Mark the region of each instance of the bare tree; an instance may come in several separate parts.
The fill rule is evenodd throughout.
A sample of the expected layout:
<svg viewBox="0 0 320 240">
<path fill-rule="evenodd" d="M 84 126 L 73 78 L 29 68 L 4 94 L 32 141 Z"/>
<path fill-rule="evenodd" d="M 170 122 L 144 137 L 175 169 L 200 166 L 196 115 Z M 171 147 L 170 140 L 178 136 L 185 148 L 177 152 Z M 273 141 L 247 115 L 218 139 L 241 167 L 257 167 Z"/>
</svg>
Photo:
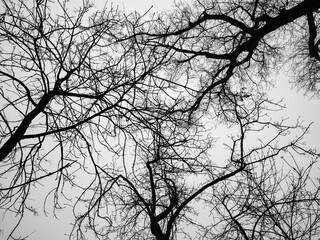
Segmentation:
<svg viewBox="0 0 320 240">
<path fill-rule="evenodd" d="M 112 6 L 95 12 L 90 1 L 84 1 L 82 6 L 74 6 L 66 1 L 20 1 L 1 1 L 4 10 L 1 14 L 0 30 L 1 52 L 0 68 L 1 86 L 1 146 L 0 150 L 1 166 L 1 208 L 16 212 L 22 218 L 25 210 L 30 208 L 27 199 L 32 188 L 46 177 L 55 177 L 57 181 L 54 191 L 54 207 L 59 208 L 59 197 L 65 186 L 78 186 L 74 175 L 79 171 L 93 175 L 84 186 L 79 186 L 84 192 L 87 186 L 103 184 L 96 163 L 102 151 L 121 156 L 125 150 L 125 137 L 121 132 L 131 133 L 141 121 L 143 110 L 142 103 L 148 100 L 146 92 L 151 81 L 145 77 L 164 63 L 161 58 L 148 57 L 154 61 L 145 62 L 138 48 L 133 47 L 134 41 L 127 37 L 131 27 L 125 16 Z"/>
<path fill-rule="evenodd" d="M 126 174 L 118 175 L 115 180 L 118 184 L 116 188 L 110 188 L 102 198 L 110 215 L 99 216 L 100 209 L 97 205 L 90 218 L 97 222 L 103 218 L 108 218 L 109 228 L 104 226 L 100 236 L 105 238 L 111 232 L 120 238 L 137 239 L 148 239 L 152 233 L 157 239 L 253 239 L 257 238 L 270 239 L 276 238 L 285 239 L 306 239 L 319 234 L 319 183 L 310 179 L 310 172 L 318 157 L 317 153 L 311 150 L 306 150 L 300 143 L 308 128 L 303 128 L 300 122 L 292 126 L 286 125 L 282 122 L 272 122 L 268 116 L 263 114 L 272 103 L 255 99 L 245 99 L 245 105 L 242 101 L 236 103 L 236 109 L 229 109 L 229 118 L 232 114 L 235 121 L 231 124 L 234 132 L 225 142 L 229 147 L 225 154 L 209 154 L 210 150 L 216 150 L 214 139 L 207 136 L 199 128 L 189 129 L 180 124 L 181 128 L 168 128 L 163 121 L 157 125 L 161 130 L 156 137 L 152 134 L 136 143 L 135 162 L 125 162 Z M 311 157 L 308 168 L 301 167 L 296 159 L 301 157 L 305 162 L 307 157 Z M 159 137 L 169 133 L 170 137 L 166 143 Z M 251 110 L 246 106 L 249 102 L 254 103 Z M 295 131 L 298 135 L 288 139 Z"/>
<path fill-rule="evenodd" d="M 282 108 L 278 103 L 268 100 L 263 93 L 269 84 L 268 75 L 277 66 L 288 60 L 296 61 L 298 54 L 300 64 L 313 62 L 312 67 L 305 67 L 305 71 L 314 77 L 306 78 L 305 72 L 297 72 L 297 82 L 303 84 L 307 91 L 317 90 L 317 52 L 319 51 L 317 41 L 317 14 L 320 4 L 316 1 L 273 2 L 269 1 L 195 1 L 193 6 L 178 4 L 172 13 L 155 16 L 152 21 L 141 23 L 135 36 L 138 45 L 149 47 L 160 55 L 168 49 L 172 53 L 171 62 L 163 70 L 152 77 L 171 85 L 175 93 L 162 95 L 169 103 L 172 98 L 170 115 L 180 114 L 192 127 L 178 123 L 178 127 L 167 128 L 163 117 L 160 125 L 161 133 L 150 126 L 145 131 L 152 129 L 152 134 L 171 136 L 165 140 L 142 138 L 147 147 L 138 141 L 136 154 L 139 158 L 128 168 L 132 170 L 131 175 L 121 176 L 123 192 L 119 189 L 115 192 L 109 190 L 110 199 L 120 199 L 120 205 L 114 200 L 108 206 L 116 206 L 115 211 L 126 212 L 124 224 L 116 225 L 114 230 L 134 239 L 149 238 L 148 230 L 158 239 L 175 239 L 184 234 L 183 238 L 198 239 L 252 239 L 259 238 L 308 239 L 319 235 L 319 207 L 318 180 L 310 178 L 309 172 L 319 155 L 313 150 L 304 147 L 301 142 L 309 127 L 303 128 L 300 122 L 290 126 L 281 120 L 277 122 L 263 115 L 275 106 Z M 206 136 L 202 129 L 208 120 L 215 121 L 239 129 L 232 135 L 228 155 L 224 157 L 209 154 L 214 142 L 211 138 L 198 139 L 200 145 L 194 144 L 195 135 Z M 195 220 L 197 214 L 192 215 L 197 205 L 204 206 L 210 205 L 215 222 L 206 227 Z M 183 132 L 182 127 L 188 131 L 190 138 L 182 137 L 189 149 L 199 150 L 193 153 L 181 148 L 181 143 L 173 140 Z M 303 168 L 298 160 L 302 156 L 311 156 L 310 165 Z M 197 236 L 183 230 L 187 226 L 193 226 L 195 232 L 201 231 Z M 293 139 L 289 140 L 287 136 L 298 129 L 302 131 Z M 223 158 L 224 165 L 219 165 L 212 158 Z M 288 48 L 293 42 L 299 42 L 298 48 Z M 281 164 L 287 166 L 288 171 L 281 171 Z M 300 52 L 300 46 L 304 45 L 308 51 Z M 305 43 L 305 35 L 309 35 L 309 41 Z M 158 127 L 159 117 L 153 121 Z M 265 135 L 265 139 L 259 139 L 260 135 Z M 190 140 L 194 147 L 188 146 Z M 212 194 L 207 192 L 213 188 Z M 251 144 L 258 141 L 259 145 Z M 168 124 L 174 124 L 171 119 Z"/>
<path fill-rule="evenodd" d="M 185 239 L 310 239 L 319 234 L 319 181 L 310 177 L 320 154 L 302 144 L 310 126 L 304 127 L 300 121 L 290 124 L 283 120 L 275 120 L 267 114 L 282 109 L 281 103 L 267 98 L 266 91 L 269 84 L 268 74 L 278 65 L 289 60 L 306 63 L 305 72 L 297 72 L 297 82 L 316 93 L 318 86 L 318 11 L 320 4 L 317 0 L 291 1 L 197 1 L 192 6 L 181 3 L 170 13 L 148 17 L 137 13 L 126 15 L 113 7 L 95 12 L 89 1 L 72 11 L 67 1 L 2 2 L 5 10 L 0 23 L 1 58 L 1 158 L 0 177 L 5 180 L 1 185 L 1 208 L 17 212 L 22 218 L 26 209 L 31 209 L 27 199 L 33 188 L 47 177 L 55 177 L 57 181 L 54 191 L 53 206 L 58 210 L 60 198 L 68 198 L 67 191 L 73 187 L 77 189 L 76 201 L 71 201 L 76 213 L 74 229 L 70 236 L 82 240 L 89 228 L 98 239 L 149 239 L 153 236 L 156 240 Z M 310 162 L 302 167 L 299 158 Z M 295 41 L 297 49 L 287 47 Z M 47 162 L 54 163 L 49 171 Z M 221 151 L 222 142 L 227 149 Z M 9 237 L 14 239 L 14 230 Z"/>
</svg>

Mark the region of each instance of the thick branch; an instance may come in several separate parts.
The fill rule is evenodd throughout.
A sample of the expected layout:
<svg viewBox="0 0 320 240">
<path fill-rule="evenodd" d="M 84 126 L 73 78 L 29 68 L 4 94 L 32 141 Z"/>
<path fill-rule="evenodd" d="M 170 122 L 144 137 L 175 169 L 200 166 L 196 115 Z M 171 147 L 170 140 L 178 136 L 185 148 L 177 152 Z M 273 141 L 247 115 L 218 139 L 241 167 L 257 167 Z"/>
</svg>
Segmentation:
<svg viewBox="0 0 320 240">
<path fill-rule="evenodd" d="M 39 102 L 35 108 L 31 112 L 26 115 L 22 121 L 17 129 L 5 143 L 1 148 L 0 151 L 0 162 L 4 160 L 10 153 L 14 148 L 18 142 L 22 139 L 24 135 L 31 123 L 33 119 L 35 119 L 38 114 L 44 110 L 46 106 L 52 98 L 54 96 L 53 92 L 51 92 L 44 94 L 44 95 Z"/>
<path fill-rule="evenodd" d="M 227 174 L 213 180 L 202 187 L 194 193 L 184 201 L 181 204 L 173 214 L 168 222 L 167 227 L 167 234 L 170 233 L 171 230 L 176 219 L 180 214 L 183 209 L 193 200 L 207 189 L 224 180 L 232 177 L 239 173 L 245 169 L 245 166 L 243 166 Z"/>
<path fill-rule="evenodd" d="M 313 13 L 308 13 L 307 17 L 308 21 L 309 29 L 309 51 L 310 57 L 313 57 L 317 59 L 318 60 L 320 60 L 319 52 L 318 51 L 318 47 L 315 43 L 316 38 L 317 34 L 317 31 L 314 18 L 313 15 Z"/>
</svg>

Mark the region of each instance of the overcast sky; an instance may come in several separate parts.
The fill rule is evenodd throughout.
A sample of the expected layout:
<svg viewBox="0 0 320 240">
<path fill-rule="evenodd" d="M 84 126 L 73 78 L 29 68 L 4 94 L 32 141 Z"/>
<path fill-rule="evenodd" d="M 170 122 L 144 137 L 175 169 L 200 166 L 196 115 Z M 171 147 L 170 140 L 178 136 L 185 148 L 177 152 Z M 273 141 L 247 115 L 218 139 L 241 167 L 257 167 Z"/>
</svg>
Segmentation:
<svg viewBox="0 0 320 240">
<path fill-rule="evenodd" d="M 284 117 L 295 119 L 299 117 L 307 123 L 314 122 L 312 130 L 308 139 L 308 145 L 315 147 L 318 145 L 318 139 L 320 135 L 320 125 L 319 100 L 315 99 L 311 100 L 303 95 L 303 92 L 297 93 L 296 89 L 290 89 L 293 87 L 288 83 L 288 79 L 283 75 L 278 75 L 276 81 L 276 88 L 269 91 L 273 97 L 278 100 L 282 98 L 284 103 L 287 107 L 285 111 L 281 113 Z M 46 219 L 41 209 L 45 194 L 40 191 L 36 194 L 38 195 L 32 194 L 33 200 L 39 211 L 39 216 L 33 216 L 31 212 L 27 213 L 27 217 L 23 221 L 18 232 L 19 232 L 24 236 L 29 233 L 32 240 L 58 240 L 69 239 L 63 234 L 68 234 L 71 228 L 68 224 L 72 221 L 72 212 L 68 210 L 62 213 L 62 210 L 58 215 L 59 219 L 53 219 L 51 214 Z M 118 0 L 113 0 L 114 4 L 124 7 L 127 12 L 133 11 L 144 12 L 148 10 L 153 4 L 153 11 L 157 11 L 169 9 L 174 3 L 170 0 Z M 12 229 L 15 220 L 14 215 L 4 221 L 0 221 L 0 229 L 4 230 L 0 238 L 7 237 L 8 231 Z M 45 185 L 47 186 L 53 184 L 52 180 L 46 180 Z M 100 4 L 102 2 L 95 0 Z"/>
<path fill-rule="evenodd" d="M 38 189 L 40 190 L 30 195 L 30 200 L 34 202 L 34 207 L 39 213 L 39 215 L 34 216 L 31 211 L 26 211 L 25 215 L 15 235 L 16 237 L 20 234 L 21 237 L 29 236 L 28 240 L 61 240 L 68 239 L 68 235 L 73 227 L 69 224 L 73 222 L 73 214 L 71 208 L 66 208 L 57 212 L 58 219 L 53 217 L 52 212 L 52 207 L 48 204 L 46 205 L 46 210 L 48 213 L 48 217 L 45 217 L 43 210 L 43 205 L 47 192 L 42 190 L 48 189 L 55 184 L 54 180 L 51 178 L 43 182 L 44 189 Z M 170 9 L 174 2 L 170 0 L 123 0 L 111 0 L 107 1 L 115 5 L 119 5 L 120 9 L 124 9 L 128 13 L 134 11 L 141 13 L 145 13 L 152 5 L 152 11 L 160 11 Z M 5 220 L 3 213 L 0 211 L 0 234 L 0 240 L 7 239 L 7 236 L 15 225 L 18 219 L 12 214 L 7 213 Z M 104 1 L 95 0 L 95 5 L 98 9 L 105 5 Z M 49 200 L 48 203 L 53 202 Z M 78 2 L 78 0 L 72 2 Z"/>
</svg>

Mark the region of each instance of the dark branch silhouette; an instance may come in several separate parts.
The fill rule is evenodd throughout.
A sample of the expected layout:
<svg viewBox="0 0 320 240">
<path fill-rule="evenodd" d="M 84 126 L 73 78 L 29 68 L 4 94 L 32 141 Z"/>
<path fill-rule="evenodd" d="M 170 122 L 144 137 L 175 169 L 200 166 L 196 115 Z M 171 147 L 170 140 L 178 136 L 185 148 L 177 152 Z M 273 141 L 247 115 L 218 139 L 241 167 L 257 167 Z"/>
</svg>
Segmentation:
<svg viewBox="0 0 320 240">
<path fill-rule="evenodd" d="M 193 1 L 192 6 L 185 3 L 177 4 L 172 12 L 153 14 L 125 13 L 111 4 L 96 11 L 88 0 L 74 7 L 67 1 L 1 1 L 0 35 L 0 210 L 6 214 L 15 213 L 18 217 L 17 223 L 6 238 L 17 239 L 17 229 L 27 211 L 38 214 L 30 198 L 41 184 L 47 193 L 44 206 L 53 205 L 53 216 L 58 217 L 58 211 L 65 206 L 73 208 L 74 220 L 70 238 L 81 239 L 94 236 L 99 239 L 311 239 L 320 235 L 319 194 L 319 180 L 313 176 L 320 153 L 304 144 L 304 138 L 312 126 L 273 118 L 272 113 L 283 110 L 282 103 L 268 98 L 269 76 L 277 66 L 288 64 L 294 69 L 294 84 L 317 96 L 319 92 L 319 18 L 320 0 L 273 1 L 256 0 L 242 1 Z M 45 181 L 54 182 L 48 188 Z"/>
</svg>

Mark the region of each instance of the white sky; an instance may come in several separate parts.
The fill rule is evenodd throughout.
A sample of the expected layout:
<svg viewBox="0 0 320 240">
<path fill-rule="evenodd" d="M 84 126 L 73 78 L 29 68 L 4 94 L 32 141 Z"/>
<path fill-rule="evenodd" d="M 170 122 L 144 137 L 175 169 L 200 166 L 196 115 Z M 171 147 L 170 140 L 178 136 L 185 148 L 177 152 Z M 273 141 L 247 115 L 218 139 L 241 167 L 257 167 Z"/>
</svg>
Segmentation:
<svg viewBox="0 0 320 240">
<path fill-rule="evenodd" d="M 127 12 L 136 11 L 142 13 L 143 13 L 148 10 L 152 5 L 153 7 L 153 11 L 165 10 L 170 8 L 173 4 L 173 0 L 125 0 L 113 0 L 109 2 L 111 2 L 124 8 Z M 98 4 L 101 4 L 101 1 L 97 0 L 94 1 Z"/>
<path fill-rule="evenodd" d="M 318 139 L 320 135 L 320 114 L 319 107 L 320 101 L 316 99 L 310 100 L 308 98 L 304 97 L 302 92 L 297 93 L 296 90 L 292 90 L 291 86 L 285 76 L 278 76 L 276 80 L 277 88 L 271 90 L 270 92 L 274 98 L 278 100 L 283 98 L 287 108 L 284 112 L 280 113 L 285 117 L 288 117 L 294 120 L 299 117 L 307 123 L 314 122 L 314 125 L 308 139 L 308 145 L 315 147 L 320 145 Z M 59 214 L 60 218 L 59 220 L 51 218 L 52 216 L 48 218 L 43 216 L 42 209 L 38 209 L 41 215 L 35 217 L 31 214 L 22 222 L 19 233 L 28 234 L 32 233 L 30 239 L 35 240 L 62 240 L 69 238 L 63 234 L 69 234 L 71 228 L 68 224 L 73 220 L 69 217 L 68 213 Z M 114 4 L 124 7 L 127 12 L 133 11 L 135 10 L 142 13 L 148 10 L 153 5 L 152 11 L 156 11 L 169 9 L 173 5 L 173 1 L 169 0 L 113 0 Z M 0 234 L 0 239 L 5 236 L 5 239 L 9 229 L 13 226 L 14 221 L 14 217 L 1 222 L 1 214 L 0 217 L 0 229 L 4 230 L 3 235 Z M 40 207 L 45 196 L 40 193 L 34 201 L 38 201 Z M 95 0 L 100 3 L 101 5 L 101 1 Z M 70 211 L 69 214 L 73 214 Z"/>
<path fill-rule="evenodd" d="M 27 211 L 14 237 L 25 237 L 29 235 L 28 240 L 64 240 L 69 239 L 67 235 L 71 232 L 72 226 L 69 224 L 73 222 L 73 216 L 72 209 L 67 208 L 57 212 L 58 220 L 52 216 L 52 209 L 49 204 L 47 204 L 48 217 L 45 217 L 43 210 L 43 203 L 47 193 L 47 191 L 43 191 L 39 190 L 36 194 L 32 194 L 33 198 L 30 199 L 35 202 L 35 207 L 38 211 L 40 215 L 35 216 L 30 212 Z M 120 9 L 124 9 L 127 13 L 135 11 L 140 13 L 144 13 L 149 10 L 152 5 L 152 12 L 160 11 L 170 9 L 174 2 L 170 0 L 112 0 L 107 3 L 112 3 L 115 5 L 119 5 Z M 18 219 L 12 214 L 7 213 L 4 221 L 2 213 L 0 210 L 0 240 L 7 239 L 9 233 L 12 229 Z M 105 1 L 94 0 L 96 8 L 102 7 L 105 5 Z M 53 179 L 47 179 L 44 184 L 47 189 L 52 189 L 47 185 L 53 185 L 54 183 Z M 53 202 L 49 200 L 48 203 Z M 73 2 L 77 3 L 77 0 Z"/>
</svg>

